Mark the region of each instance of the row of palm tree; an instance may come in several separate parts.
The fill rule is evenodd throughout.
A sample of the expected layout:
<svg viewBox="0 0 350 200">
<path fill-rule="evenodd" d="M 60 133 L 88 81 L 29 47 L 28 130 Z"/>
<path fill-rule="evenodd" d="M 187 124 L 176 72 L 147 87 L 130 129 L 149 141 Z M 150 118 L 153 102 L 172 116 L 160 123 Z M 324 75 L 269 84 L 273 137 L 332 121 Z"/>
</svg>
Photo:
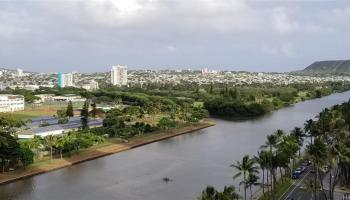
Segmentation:
<svg viewBox="0 0 350 200">
<path fill-rule="evenodd" d="M 350 132 L 349 134 L 350 126 L 350 101 L 332 107 L 333 108 L 322 110 L 317 117 L 317 120 L 308 120 L 305 125 L 305 130 L 312 139 L 306 150 L 307 155 L 313 162 L 313 166 L 315 173 L 313 180 L 313 196 L 315 200 L 319 198 L 321 194 L 324 199 L 334 200 L 334 191 L 337 184 L 344 187 L 350 187 Z M 325 186 L 321 173 L 325 166 L 330 169 L 327 183 Z M 318 185 L 322 191 L 320 195 L 317 188 Z"/>
<path fill-rule="evenodd" d="M 237 162 L 232 165 L 237 173 L 232 177 L 235 179 L 241 176 L 241 181 L 239 185 L 244 185 L 244 200 L 248 199 L 246 189 L 258 184 L 262 187 L 263 193 L 273 200 L 276 200 L 276 187 L 278 170 L 280 173 L 280 177 L 286 176 L 290 177 L 293 168 L 295 168 L 296 158 L 301 156 L 301 151 L 304 144 L 305 138 L 309 138 L 309 142 L 305 150 L 305 157 L 313 162 L 314 179 L 306 181 L 305 185 L 308 191 L 312 191 L 312 197 L 316 200 L 323 194 L 323 199 L 329 200 L 334 200 L 334 191 L 337 184 L 344 186 L 350 187 L 350 100 L 340 105 L 336 105 L 329 109 L 325 109 L 317 115 L 317 120 L 310 119 L 306 121 L 303 129 L 299 127 L 295 127 L 288 135 L 283 130 L 279 130 L 267 136 L 265 144 L 261 146 L 256 156 L 252 157 L 245 155 L 240 162 Z M 328 194 L 327 194 L 321 172 L 326 166 L 330 169 L 328 180 Z M 262 177 L 261 183 L 252 182 L 257 176 L 260 169 Z M 250 180 L 249 176 L 256 176 Z M 319 187 L 322 192 L 319 195 Z"/>
<path fill-rule="evenodd" d="M 244 199 L 246 200 L 247 198 L 246 190 L 249 188 L 251 192 L 252 186 L 262 186 L 263 194 L 269 195 L 271 199 L 275 199 L 277 176 L 279 170 L 280 176 L 281 178 L 287 174 L 291 175 L 291 169 L 293 169 L 295 164 L 295 158 L 303 145 L 304 135 L 302 129 L 298 127 L 295 127 L 290 134 L 286 134 L 283 130 L 278 130 L 271 135 L 267 135 L 267 139 L 264 145 L 261 146 L 256 156 L 252 157 L 245 155 L 240 162 L 237 162 L 231 166 L 238 172 L 233 176 L 233 180 L 239 177 L 243 178 L 239 185 L 244 185 Z M 260 178 L 258 175 L 261 171 L 262 178 L 261 183 L 258 182 Z M 249 198 L 252 199 L 252 191 Z"/>
</svg>

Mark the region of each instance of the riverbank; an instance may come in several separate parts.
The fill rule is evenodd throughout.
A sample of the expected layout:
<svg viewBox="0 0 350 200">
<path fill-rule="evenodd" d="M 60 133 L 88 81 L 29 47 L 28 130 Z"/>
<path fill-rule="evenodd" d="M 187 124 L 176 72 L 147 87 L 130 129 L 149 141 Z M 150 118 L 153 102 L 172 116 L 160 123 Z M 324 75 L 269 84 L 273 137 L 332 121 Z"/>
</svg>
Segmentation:
<svg viewBox="0 0 350 200">
<path fill-rule="evenodd" d="M 119 139 L 112 139 L 107 141 L 109 142 L 100 146 L 87 149 L 81 151 L 68 157 L 53 159 L 52 161 L 48 160 L 44 161 L 40 161 L 30 166 L 25 169 L 20 169 L 10 172 L 0 173 L 0 184 L 4 184 L 25 178 L 48 172 L 70 166 L 84 162 L 117 153 L 121 152 L 135 148 L 155 142 L 167 139 L 181 135 L 199 130 L 215 125 L 213 121 L 206 120 L 206 121 L 190 125 L 185 127 L 166 130 L 162 131 L 162 132 L 144 135 L 132 138 L 129 141 L 125 142 Z"/>
</svg>

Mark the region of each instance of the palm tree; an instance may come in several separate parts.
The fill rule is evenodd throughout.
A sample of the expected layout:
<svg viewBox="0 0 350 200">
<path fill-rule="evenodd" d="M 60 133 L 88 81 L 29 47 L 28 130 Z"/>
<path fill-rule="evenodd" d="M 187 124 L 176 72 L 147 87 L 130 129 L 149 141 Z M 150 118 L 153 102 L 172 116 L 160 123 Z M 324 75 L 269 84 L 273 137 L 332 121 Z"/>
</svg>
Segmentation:
<svg viewBox="0 0 350 200">
<path fill-rule="evenodd" d="M 56 138 L 55 136 L 51 134 L 52 135 L 47 135 L 44 139 L 45 143 L 48 148 L 50 148 L 50 158 L 52 161 L 53 157 L 53 148 L 56 144 L 57 140 L 57 136 Z"/>
<path fill-rule="evenodd" d="M 259 176 L 257 176 L 257 175 L 253 173 L 249 173 L 247 183 L 247 187 L 249 187 L 250 191 L 250 199 L 252 200 L 252 186 L 256 186 L 260 184 L 257 182 L 259 178 Z"/>
<path fill-rule="evenodd" d="M 239 195 L 235 192 L 235 187 L 233 186 L 225 186 L 222 192 L 217 191 L 214 187 L 210 186 L 207 186 L 205 190 L 203 190 L 201 195 L 196 199 L 201 200 L 237 200 L 239 199 Z"/>
<path fill-rule="evenodd" d="M 270 177 L 271 187 L 271 191 L 273 191 L 274 187 L 273 189 L 274 184 L 273 183 L 273 179 L 276 177 L 273 177 L 275 173 L 274 174 L 273 159 L 273 152 L 274 150 L 277 146 L 279 142 L 279 138 L 282 134 L 281 135 L 281 131 L 276 131 L 275 134 L 267 135 L 267 139 L 264 145 L 263 145 L 259 148 L 268 148 L 269 150 L 269 166 L 268 164 L 270 171 Z"/>
<path fill-rule="evenodd" d="M 311 179 L 309 179 L 304 182 L 304 186 L 303 189 L 307 191 L 307 192 L 312 194 L 311 200 L 312 199 L 316 200 L 317 199 L 317 195 L 318 191 L 320 188 L 319 184 Z"/>
<path fill-rule="evenodd" d="M 318 136 L 319 134 L 319 130 L 318 130 L 316 122 L 311 119 L 309 119 L 309 121 L 308 119 L 304 125 L 304 128 L 305 134 L 306 132 L 311 139 L 311 145 L 313 142 L 313 138 Z"/>
<path fill-rule="evenodd" d="M 299 147 L 298 152 L 299 158 L 301 154 L 300 150 L 301 152 L 301 148 L 303 145 L 305 135 L 303 131 L 300 127 L 295 127 L 291 132 L 291 136 L 295 137 L 295 138 L 298 142 Z"/>
<path fill-rule="evenodd" d="M 238 200 L 240 196 L 236 193 L 235 188 L 234 186 L 225 186 L 223 191 L 219 193 L 224 197 L 220 199 L 224 200 L 228 200 L 226 199 L 234 200 Z"/>
<path fill-rule="evenodd" d="M 283 130 L 279 129 L 273 134 L 276 135 L 278 139 L 282 138 L 285 134 Z"/>
<path fill-rule="evenodd" d="M 248 174 L 254 173 L 258 173 L 258 167 L 257 167 L 254 159 L 249 157 L 249 155 L 245 155 L 242 159 L 242 161 L 240 162 L 238 161 L 230 166 L 239 171 L 233 176 L 233 179 L 235 179 L 241 176 L 243 177 L 244 189 L 244 199 L 246 200 L 246 185 L 248 177 Z"/>
<path fill-rule="evenodd" d="M 217 192 L 215 188 L 211 186 L 207 186 L 205 190 L 203 190 L 201 196 L 197 199 L 200 200 L 214 200 L 217 194 Z"/>
<path fill-rule="evenodd" d="M 263 150 L 264 151 L 258 151 L 258 156 L 255 156 L 255 159 L 258 164 L 259 164 L 260 168 L 262 171 L 262 182 L 261 186 L 263 190 L 263 194 L 265 194 L 265 169 L 268 169 L 269 162 L 267 154 L 267 152 Z M 266 170 L 267 174 L 267 184 L 268 182 L 268 170 Z"/>
<path fill-rule="evenodd" d="M 39 148 L 42 144 L 43 141 L 42 140 L 41 136 L 34 136 L 33 139 L 30 140 L 30 149 L 34 149 L 35 151 L 36 158 L 38 158 L 39 154 Z"/>
<path fill-rule="evenodd" d="M 323 165 L 324 167 L 325 161 L 326 161 L 328 152 L 327 151 L 327 147 L 325 143 L 322 139 L 318 138 L 316 138 L 313 144 L 308 145 L 307 148 L 307 153 L 308 157 L 312 160 L 316 173 L 314 179 L 315 185 L 319 183 L 316 183 L 319 181 L 321 184 L 322 190 L 324 194 L 325 194 L 323 186 L 323 180 L 317 180 L 322 178 L 319 175 L 319 170 Z"/>
<path fill-rule="evenodd" d="M 59 149 L 60 151 L 60 159 L 64 158 L 63 157 L 62 152 L 66 143 L 67 139 L 67 137 L 63 136 L 59 137 L 58 137 L 56 142 L 55 147 Z"/>
</svg>

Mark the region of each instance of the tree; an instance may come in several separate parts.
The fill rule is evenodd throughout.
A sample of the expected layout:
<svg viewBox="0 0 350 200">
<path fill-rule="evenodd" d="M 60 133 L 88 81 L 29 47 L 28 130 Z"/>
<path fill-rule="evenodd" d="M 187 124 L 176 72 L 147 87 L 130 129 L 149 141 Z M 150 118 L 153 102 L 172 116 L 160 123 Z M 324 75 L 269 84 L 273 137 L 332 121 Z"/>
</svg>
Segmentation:
<svg viewBox="0 0 350 200">
<path fill-rule="evenodd" d="M 67 112 L 66 110 L 57 110 L 58 123 L 60 124 L 64 124 L 68 123 Z"/>
<path fill-rule="evenodd" d="M 242 176 L 243 180 L 244 181 L 240 182 L 244 184 L 244 199 L 246 200 L 246 184 L 248 179 L 248 175 L 251 174 L 258 173 L 258 167 L 257 167 L 254 159 L 249 157 L 249 155 L 245 155 L 242 159 L 242 161 L 240 162 L 238 161 L 230 166 L 239 171 L 233 176 L 233 179 L 235 179 Z"/>
<path fill-rule="evenodd" d="M 65 135 L 58 137 L 56 142 L 55 145 L 56 148 L 59 149 L 60 153 L 60 158 L 62 159 L 63 157 L 62 152 L 65 146 L 66 142 L 68 138 L 67 139 L 66 135 Z"/>
<path fill-rule="evenodd" d="M 213 187 L 211 186 L 207 186 L 205 190 L 203 190 L 201 196 L 196 199 L 201 200 L 237 200 L 239 199 L 239 195 L 236 193 L 235 188 L 234 186 L 225 186 L 222 192 L 218 191 Z"/>
<path fill-rule="evenodd" d="M 325 165 L 327 163 L 325 163 L 327 156 L 327 147 L 325 143 L 322 139 L 318 138 L 317 137 L 314 141 L 314 143 L 307 146 L 307 154 L 313 163 L 313 166 L 316 171 L 316 173 L 314 179 L 315 185 L 319 183 L 318 182 L 320 183 L 324 194 L 325 194 L 323 187 L 323 181 L 322 181 L 320 176 L 319 175 L 319 169 Z"/>
<path fill-rule="evenodd" d="M 197 199 L 200 200 L 215 200 L 217 195 L 217 191 L 214 187 L 210 186 L 207 186 L 205 190 L 203 190 L 201 196 Z"/>
<path fill-rule="evenodd" d="M 52 135 L 46 135 L 48 136 L 44 137 L 44 142 L 47 148 L 48 147 L 50 150 L 50 160 L 54 159 L 53 158 L 53 148 L 56 144 L 57 140 L 57 136 L 56 138 L 55 136 L 51 134 Z"/>
<path fill-rule="evenodd" d="M 262 182 L 261 186 L 263 191 L 263 194 L 265 194 L 265 170 L 266 170 L 267 173 L 267 185 L 268 183 L 268 170 L 267 170 L 269 167 L 269 161 L 268 152 L 264 150 L 258 152 L 258 156 L 255 156 L 255 159 L 258 164 L 259 164 L 260 168 L 262 171 Z"/>
<path fill-rule="evenodd" d="M 319 184 L 317 183 L 319 182 L 316 182 L 310 179 L 306 180 L 304 183 L 304 187 L 306 191 L 312 194 L 311 200 L 312 199 L 314 198 L 314 200 L 318 199 L 317 198 L 317 194 L 320 188 Z"/>
<path fill-rule="evenodd" d="M 236 193 L 235 188 L 234 186 L 225 186 L 222 192 L 218 192 L 218 200 L 238 200 L 240 198 L 239 194 Z"/>
<path fill-rule="evenodd" d="M 273 165 L 274 161 L 274 157 L 273 152 L 274 150 L 277 146 L 279 142 L 279 138 L 278 134 L 270 134 L 272 135 L 267 135 L 267 140 L 264 145 L 261 146 L 261 148 L 268 148 L 269 150 L 268 158 L 269 158 L 269 165 L 270 175 L 271 189 L 273 196 L 274 194 L 274 181 L 275 177 L 273 177 L 275 173 L 274 171 L 274 167 Z M 280 133 L 279 131 L 278 133 Z"/>
<path fill-rule="evenodd" d="M 167 117 L 164 117 L 160 119 L 157 126 L 161 129 L 167 129 L 176 127 L 176 123 L 175 120 L 172 119 Z"/>
<path fill-rule="evenodd" d="M 67 106 L 66 115 L 68 117 L 74 117 L 73 105 L 71 101 L 69 101 Z"/>
<path fill-rule="evenodd" d="M 299 158 L 301 154 L 300 150 L 301 152 L 301 148 L 303 145 L 305 135 L 300 127 L 296 127 L 292 130 L 291 135 L 292 136 L 297 140 L 299 148 L 298 147 L 298 152 Z"/>
<path fill-rule="evenodd" d="M 31 149 L 27 148 L 29 147 L 21 146 L 20 157 L 20 159 L 22 163 L 23 167 L 25 167 L 33 163 L 34 161 L 34 154 Z"/>
<path fill-rule="evenodd" d="M 94 119 L 97 115 L 97 107 L 96 109 L 97 106 L 95 102 L 94 102 L 90 105 L 92 106 L 91 115 Z"/>
<path fill-rule="evenodd" d="M 88 121 L 89 121 L 88 117 L 89 119 L 89 100 L 86 100 L 84 103 L 83 107 L 81 111 L 81 125 L 82 129 L 86 130 L 87 129 L 89 128 Z"/>
<path fill-rule="evenodd" d="M 15 132 L 14 128 L 20 128 L 20 127 L 25 125 L 25 122 L 21 120 L 20 120 L 12 115 L 5 114 L 1 114 L 0 117 L 0 131 L 10 134 Z"/>
<path fill-rule="evenodd" d="M 256 186 L 259 185 L 258 180 L 259 180 L 259 176 L 258 176 L 254 173 L 249 173 L 247 181 L 246 187 L 249 187 L 250 191 L 250 199 L 252 200 L 253 195 L 252 192 L 252 186 Z"/>
<path fill-rule="evenodd" d="M 0 158 L 2 170 L 2 172 L 4 172 L 6 167 L 11 163 L 15 163 L 19 160 L 22 160 L 22 151 L 21 147 L 16 138 L 9 134 L 5 132 L 1 132 L 0 130 L 0 137 L 1 137 L 3 141 L 3 145 L 0 146 Z"/>
</svg>

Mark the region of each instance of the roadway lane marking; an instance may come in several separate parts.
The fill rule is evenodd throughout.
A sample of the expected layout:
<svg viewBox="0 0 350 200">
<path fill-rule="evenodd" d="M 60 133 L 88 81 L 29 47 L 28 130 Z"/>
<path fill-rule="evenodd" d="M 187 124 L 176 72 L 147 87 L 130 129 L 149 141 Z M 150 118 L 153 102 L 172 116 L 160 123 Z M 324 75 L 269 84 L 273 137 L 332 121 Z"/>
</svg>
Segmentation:
<svg viewBox="0 0 350 200">
<path fill-rule="evenodd" d="M 280 197 L 283 197 L 286 193 L 287 195 L 287 193 L 290 189 L 291 188 L 294 186 L 294 187 L 289 193 L 283 200 L 286 200 L 297 188 L 304 179 L 310 174 L 310 170 L 308 170 L 304 176 L 289 187 L 285 193 Z M 281 198 L 279 199 L 281 200 Z"/>
</svg>

